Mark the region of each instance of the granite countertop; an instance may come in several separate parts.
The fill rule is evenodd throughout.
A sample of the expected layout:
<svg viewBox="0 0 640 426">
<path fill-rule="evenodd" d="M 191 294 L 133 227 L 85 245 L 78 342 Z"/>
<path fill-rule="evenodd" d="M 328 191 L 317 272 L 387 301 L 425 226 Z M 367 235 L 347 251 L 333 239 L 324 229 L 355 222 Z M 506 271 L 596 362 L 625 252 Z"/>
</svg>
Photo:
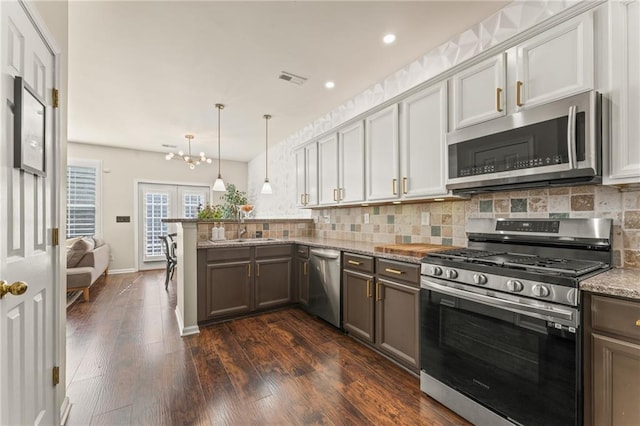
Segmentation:
<svg viewBox="0 0 640 426">
<path fill-rule="evenodd" d="M 616 268 L 597 275 L 581 282 L 580 286 L 581 290 L 588 291 L 595 294 L 599 294 L 617 296 L 632 299 L 640 300 L 640 269 Z"/>
<path fill-rule="evenodd" d="M 313 223 L 313 218 L 245 218 L 241 223 L 289 223 L 294 222 Z M 209 219 L 187 218 L 166 218 L 161 221 L 167 223 L 229 223 L 234 224 L 238 222 L 237 219 Z"/>
<path fill-rule="evenodd" d="M 260 245 L 267 245 L 287 243 L 303 244 L 312 247 L 328 248 L 353 253 L 400 261 L 409 263 L 420 264 L 422 257 L 404 255 L 380 252 L 375 250 L 375 246 L 379 246 L 383 243 L 364 242 L 341 240 L 327 239 L 311 237 L 294 237 L 289 239 L 262 240 L 258 239 L 251 239 L 241 242 L 224 241 L 220 242 L 202 241 L 198 242 L 198 249 Z M 441 246 L 442 251 L 453 247 L 447 246 Z"/>
</svg>

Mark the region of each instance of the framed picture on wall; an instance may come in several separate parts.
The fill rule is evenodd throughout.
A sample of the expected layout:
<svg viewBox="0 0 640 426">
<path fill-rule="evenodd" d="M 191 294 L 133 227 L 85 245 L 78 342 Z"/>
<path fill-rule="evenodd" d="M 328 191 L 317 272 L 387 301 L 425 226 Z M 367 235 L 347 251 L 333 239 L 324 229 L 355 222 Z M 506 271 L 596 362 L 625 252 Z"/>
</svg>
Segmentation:
<svg viewBox="0 0 640 426">
<path fill-rule="evenodd" d="M 14 80 L 14 167 L 39 176 L 45 176 L 45 137 L 46 109 L 44 101 L 39 96 L 25 81 L 22 77 L 16 76 Z"/>
</svg>

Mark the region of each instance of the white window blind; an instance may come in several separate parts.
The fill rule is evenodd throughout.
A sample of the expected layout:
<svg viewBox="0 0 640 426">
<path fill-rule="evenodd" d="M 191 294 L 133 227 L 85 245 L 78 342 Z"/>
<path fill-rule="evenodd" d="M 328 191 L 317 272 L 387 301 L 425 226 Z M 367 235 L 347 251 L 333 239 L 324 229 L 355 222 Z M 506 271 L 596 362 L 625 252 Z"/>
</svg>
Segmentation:
<svg viewBox="0 0 640 426">
<path fill-rule="evenodd" d="M 204 206 L 204 196 L 201 194 L 189 193 L 185 193 L 183 197 L 184 211 L 184 218 L 196 218 L 198 213 L 198 208 Z"/>
<path fill-rule="evenodd" d="M 97 233 L 98 184 L 97 180 L 98 174 L 98 167 L 86 165 L 77 165 L 69 164 L 67 168 L 67 238 L 86 235 L 93 235 Z"/>
<path fill-rule="evenodd" d="M 167 234 L 167 224 L 161 221 L 169 217 L 169 194 L 164 192 L 147 192 L 145 195 L 145 249 L 147 257 L 154 256 L 159 256 L 163 255 L 162 246 L 162 242 L 159 237 Z"/>
</svg>

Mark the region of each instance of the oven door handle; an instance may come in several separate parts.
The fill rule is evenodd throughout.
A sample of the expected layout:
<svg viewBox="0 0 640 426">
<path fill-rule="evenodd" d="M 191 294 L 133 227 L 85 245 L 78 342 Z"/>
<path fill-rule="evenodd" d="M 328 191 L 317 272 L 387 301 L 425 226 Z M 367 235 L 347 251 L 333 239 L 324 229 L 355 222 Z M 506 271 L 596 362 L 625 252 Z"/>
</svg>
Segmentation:
<svg viewBox="0 0 640 426">
<path fill-rule="evenodd" d="M 507 309 L 513 312 L 525 315 L 532 314 L 537 314 L 544 317 L 557 318 L 569 321 L 575 321 L 574 312 L 558 309 L 547 309 L 542 307 L 538 307 L 526 305 L 520 303 L 498 298 L 483 295 L 447 286 L 434 283 L 423 279 L 421 283 L 421 288 L 432 290 L 444 294 L 479 303 L 493 307 Z"/>
</svg>

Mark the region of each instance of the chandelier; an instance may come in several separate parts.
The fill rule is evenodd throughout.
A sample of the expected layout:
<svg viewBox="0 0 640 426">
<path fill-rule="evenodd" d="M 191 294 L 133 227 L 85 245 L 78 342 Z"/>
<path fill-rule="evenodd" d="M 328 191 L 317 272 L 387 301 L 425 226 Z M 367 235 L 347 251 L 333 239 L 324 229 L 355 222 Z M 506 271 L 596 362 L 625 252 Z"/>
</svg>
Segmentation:
<svg viewBox="0 0 640 426">
<path fill-rule="evenodd" d="M 193 157 L 191 153 L 191 140 L 194 139 L 194 135 L 190 134 L 186 134 L 185 136 L 188 140 L 188 154 L 185 154 L 181 149 L 178 153 L 179 158 L 175 159 L 181 159 L 185 161 L 190 169 L 194 170 L 196 166 L 202 163 L 212 164 L 212 159 L 205 156 L 204 152 L 200 152 L 198 157 Z M 165 160 L 171 160 L 176 157 L 174 153 L 170 153 L 165 156 Z"/>
</svg>

